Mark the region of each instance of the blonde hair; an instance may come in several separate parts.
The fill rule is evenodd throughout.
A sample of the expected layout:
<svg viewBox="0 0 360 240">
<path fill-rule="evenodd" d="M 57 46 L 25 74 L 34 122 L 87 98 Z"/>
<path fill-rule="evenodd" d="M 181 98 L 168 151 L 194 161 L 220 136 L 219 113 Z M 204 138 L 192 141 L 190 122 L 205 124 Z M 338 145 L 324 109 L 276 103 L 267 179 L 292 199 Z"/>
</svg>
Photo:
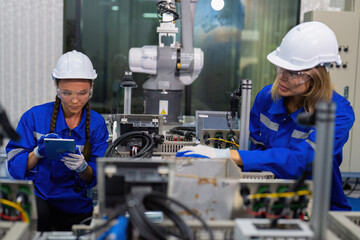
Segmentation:
<svg viewBox="0 0 360 240">
<path fill-rule="evenodd" d="M 307 81 L 310 81 L 310 85 L 308 90 L 301 95 L 304 97 L 303 106 L 307 112 L 313 113 L 315 109 L 315 105 L 320 101 L 330 102 L 332 97 L 332 92 L 334 88 L 331 82 L 330 75 L 326 68 L 322 66 L 318 66 L 308 70 L 302 71 L 311 78 Z M 274 101 L 278 101 L 281 97 L 278 90 L 278 77 L 277 77 L 272 87 L 271 92 L 272 97 Z"/>
</svg>

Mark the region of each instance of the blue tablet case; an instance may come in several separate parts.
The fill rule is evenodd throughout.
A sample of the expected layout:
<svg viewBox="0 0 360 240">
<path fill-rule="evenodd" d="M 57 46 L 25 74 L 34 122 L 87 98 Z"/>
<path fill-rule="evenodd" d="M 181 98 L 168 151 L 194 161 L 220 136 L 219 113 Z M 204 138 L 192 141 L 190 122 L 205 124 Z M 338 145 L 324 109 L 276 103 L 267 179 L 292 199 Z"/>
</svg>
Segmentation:
<svg viewBox="0 0 360 240">
<path fill-rule="evenodd" d="M 59 159 L 59 154 L 65 152 L 70 152 L 75 153 L 75 143 L 74 139 L 63 139 L 49 138 L 45 138 L 44 140 L 47 157 L 49 159 Z"/>
</svg>

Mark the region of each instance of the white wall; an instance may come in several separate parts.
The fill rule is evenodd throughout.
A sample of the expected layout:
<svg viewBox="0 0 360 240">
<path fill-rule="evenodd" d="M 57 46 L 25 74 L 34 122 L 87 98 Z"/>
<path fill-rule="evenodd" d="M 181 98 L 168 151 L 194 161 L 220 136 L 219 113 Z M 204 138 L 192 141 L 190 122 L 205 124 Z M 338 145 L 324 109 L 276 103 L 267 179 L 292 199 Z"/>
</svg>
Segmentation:
<svg viewBox="0 0 360 240">
<path fill-rule="evenodd" d="M 7 112 L 8 117 L 15 128 L 22 114 L 32 106 L 54 100 L 55 96 L 55 89 L 51 77 L 51 73 L 56 63 L 57 58 L 62 54 L 63 44 L 63 0 L 0 0 L 0 104 Z"/>
<path fill-rule="evenodd" d="M 317 1 L 311 0 L 301 0 L 300 21 L 301 22 L 303 22 L 303 16 L 305 12 L 313 11 L 314 10 L 327 10 L 340 11 L 344 11 L 345 5 L 345 1 L 347 0 L 315 0 Z"/>
</svg>

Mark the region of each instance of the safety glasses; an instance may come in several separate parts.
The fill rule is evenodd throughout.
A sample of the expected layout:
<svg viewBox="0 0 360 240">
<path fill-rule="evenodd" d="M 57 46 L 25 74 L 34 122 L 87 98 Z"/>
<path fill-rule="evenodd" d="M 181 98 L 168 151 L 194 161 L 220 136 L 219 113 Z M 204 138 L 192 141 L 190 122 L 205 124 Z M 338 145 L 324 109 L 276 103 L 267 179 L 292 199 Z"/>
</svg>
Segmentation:
<svg viewBox="0 0 360 240">
<path fill-rule="evenodd" d="M 275 66 L 276 71 L 279 78 L 281 75 L 281 79 L 283 82 L 288 81 L 290 82 L 298 85 L 303 84 L 309 79 L 309 76 L 305 73 L 307 72 L 299 71 L 290 71 L 277 66 Z"/>
<path fill-rule="evenodd" d="M 89 100 L 92 96 L 93 90 L 92 88 L 89 90 L 69 91 L 71 90 L 62 90 L 58 88 L 57 91 L 58 96 L 61 100 L 68 101 L 69 101 L 75 98 L 82 102 L 85 101 Z"/>
</svg>

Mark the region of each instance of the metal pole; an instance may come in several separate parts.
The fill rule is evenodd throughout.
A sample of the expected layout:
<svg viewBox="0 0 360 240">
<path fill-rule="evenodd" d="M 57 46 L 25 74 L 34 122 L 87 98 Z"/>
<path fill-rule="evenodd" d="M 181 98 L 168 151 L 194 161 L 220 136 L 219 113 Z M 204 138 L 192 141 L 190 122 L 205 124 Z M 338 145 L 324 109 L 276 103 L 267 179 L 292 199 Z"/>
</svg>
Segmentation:
<svg viewBox="0 0 360 240">
<path fill-rule="evenodd" d="M 331 193 L 332 171 L 333 152 L 335 111 L 336 107 L 334 103 L 319 102 L 316 106 L 316 127 L 317 131 L 316 142 L 316 148 L 315 161 L 313 164 L 314 202 L 312 210 L 312 219 L 311 226 L 314 232 L 314 238 L 319 240 L 326 239 L 326 232 L 328 220 L 328 215 Z"/>
<path fill-rule="evenodd" d="M 125 87 L 124 94 L 124 114 L 131 114 L 131 96 L 132 88 L 130 87 Z"/>
<path fill-rule="evenodd" d="M 248 150 L 249 132 L 250 107 L 251 93 L 252 84 L 251 80 L 247 79 L 243 80 L 242 79 L 241 94 L 241 106 L 240 127 L 240 133 L 239 150 Z"/>
</svg>

